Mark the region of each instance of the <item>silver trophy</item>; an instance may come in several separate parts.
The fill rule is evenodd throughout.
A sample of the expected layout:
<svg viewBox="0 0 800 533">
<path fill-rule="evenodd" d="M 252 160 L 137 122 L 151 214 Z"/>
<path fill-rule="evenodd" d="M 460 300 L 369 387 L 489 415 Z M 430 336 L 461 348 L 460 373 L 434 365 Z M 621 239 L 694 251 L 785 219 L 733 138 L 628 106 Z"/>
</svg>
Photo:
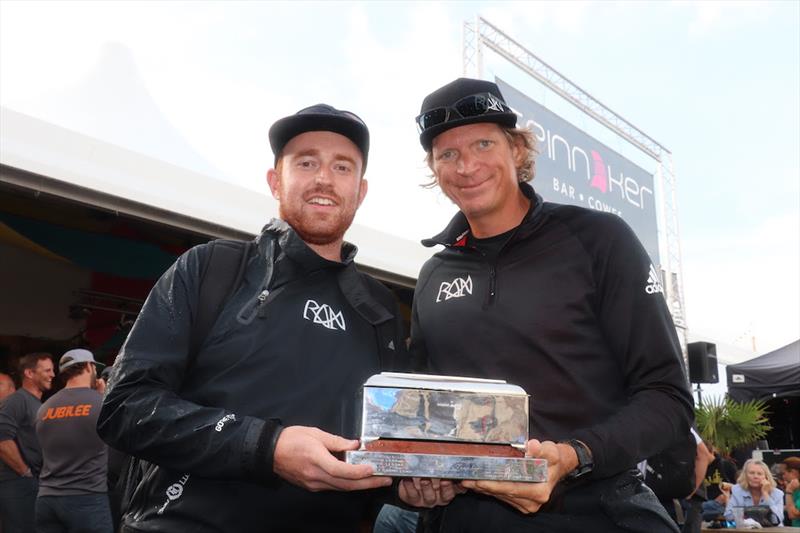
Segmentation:
<svg viewBox="0 0 800 533">
<path fill-rule="evenodd" d="M 371 376 L 364 385 L 361 406 L 361 445 L 359 451 L 347 451 L 345 461 L 351 464 L 370 464 L 376 475 L 400 477 L 423 477 L 449 479 L 473 479 L 540 482 L 547 480 L 547 463 L 545 459 L 524 458 L 525 446 L 528 439 L 528 395 L 521 387 L 496 380 L 417 374 L 385 373 Z"/>
</svg>

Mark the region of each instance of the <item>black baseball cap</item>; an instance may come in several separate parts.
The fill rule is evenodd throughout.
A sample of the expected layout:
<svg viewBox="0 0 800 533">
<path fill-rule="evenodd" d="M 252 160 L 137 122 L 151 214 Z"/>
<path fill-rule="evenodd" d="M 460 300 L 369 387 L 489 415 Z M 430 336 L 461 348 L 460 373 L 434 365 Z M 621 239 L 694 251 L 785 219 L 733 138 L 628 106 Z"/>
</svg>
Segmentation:
<svg viewBox="0 0 800 533">
<path fill-rule="evenodd" d="M 340 134 L 351 140 L 361 151 L 363 158 L 363 170 L 366 169 L 369 147 L 369 131 L 363 120 L 352 112 L 337 109 L 327 104 L 317 104 L 305 108 L 292 115 L 280 119 L 273 124 L 269 131 L 270 144 L 274 154 L 276 164 L 284 147 L 293 138 L 303 133 L 313 131 L 328 131 Z"/>
<path fill-rule="evenodd" d="M 428 95 L 423 101 L 420 112 L 416 119 L 420 135 L 420 142 L 425 151 L 430 151 L 433 139 L 438 135 L 450 129 L 470 124 L 486 122 L 495 123 L 507 127 L 516 127 L 517 116 L 507 105 L 497 85 L 489 81 L 467 78 L 459 78 Z"/>
</svg>

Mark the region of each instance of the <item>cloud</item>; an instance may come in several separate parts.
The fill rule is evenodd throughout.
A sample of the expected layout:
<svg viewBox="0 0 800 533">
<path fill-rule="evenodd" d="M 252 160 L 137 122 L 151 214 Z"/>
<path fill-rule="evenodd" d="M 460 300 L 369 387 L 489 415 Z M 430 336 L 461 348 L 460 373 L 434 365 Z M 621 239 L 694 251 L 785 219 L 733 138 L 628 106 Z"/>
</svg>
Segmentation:
<svg viewBox="0 0 800 533">
<path fill-rule="evenodd" d="M 766 20 L 774 8 L 770 2 L 736 0 L 738 1 L 702 1 L 676 2 L 677 7 L 689 10 L 690 19 L 688 25 L 688 34 L 697 36 L 719 31 L 731 31 L 751 23 L 755 20 Z"/>
<path fill-rule="evenodd" d="M 461 61 L 460 43 L 456 37 L 460 34 L 460 22 L 441 4 L 413 3 L 405 13 L 398 13 L 398 24 L 409 29 L 386 39 L 376 33 L 376 25 L 369 19 L 372 14 L 359 3 L 350 12 L 346 43 L 346 74 L 353 92 L 353 109 L 363 117 L 371 129 L 372 139 L 367 177 L 370 182 L 370 191 L 358 215 L 358 221 L 388 232 L 415 240 L 437 233 L 456 210 L 437 190 L 423 190 L 418 186 L 427 179 L 428 171 L 423 162 L 424 157 L 413 120 L 419 110 L 419 104 L 427 93 L 459 76 Z M 436 21 L 437 31 L 430 31 L 430 21 Z"/>
<path fill-rule="evenodd" d="M 604 7 L 588 1 L 541 1 L 537 2 L 503 2 L 487 4 L 489 6 L 482 10 L 485 19 L 505 32 L 510 35 L 522 35 L 536 29 L 547 27 L 566 35 L 574 35 L 580 33 L 591 19 L 591 15 Z"/>
<path fill-rule="evenodd" d="M 782 346 L 800 337 L 800 279 L 797 274 L 800 269 L 800 214 L 794 212 L 768 218 L 760 224 L 738 235 L 723 236 L 714 240 L 700 239 L 684 239 L 683 246 L 684 289 L 689 327 L 715 336 L 722 341 L 748 348 L 751 335 L 755 336 L 758 351 L 762 352 Z"/>
</svg>

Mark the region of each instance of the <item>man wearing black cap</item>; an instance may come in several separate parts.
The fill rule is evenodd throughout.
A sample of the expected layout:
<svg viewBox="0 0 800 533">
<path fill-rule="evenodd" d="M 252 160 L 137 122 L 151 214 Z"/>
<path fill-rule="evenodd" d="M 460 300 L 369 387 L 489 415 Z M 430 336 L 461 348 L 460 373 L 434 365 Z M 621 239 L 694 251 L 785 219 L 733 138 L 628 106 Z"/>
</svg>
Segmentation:
<svg viewBox="0 0 800 533">
<path fill-rule="evenodd" d="M 469 491 L 438 512 L 442 531 L 677 531 L 652 494 L 631 469 L 640 461 L 689 432 L 692 402 L 682 371 L 678 339 L 658 283 L 657 290 L 647 290 L 652 267 L 645 251 L 627 225 L 615 215 L 544 202 L 527 182 L 533 178 L 534 139 L 529 131 L 516 128 L 516 117 L 493 82 L 461 78 L 426 96 L 417 123 L 435 183 L 460 209 L 445 230 L 422 244 L 445 246 L 422 267 L 416 288 L 412 318 L 412 354 L 422 367 L 436 373 L 504 379 L 522 386 L 531 396 L 529 455 L 549 460 L 548 483 L 534 484 L 480 481 L 462 482 Z"/>
<path fill-rule="evenodd" d="M 112 533 L 113 527 L 107 492 L 107 447 L 96 433 L 96 425 L 103 397 L 95 389 L 97 377 L 97 366 L 106 366 L 95 360 L 92 353 L 85 349 L 74 349 L 66 352 L 59 361 L 59 376 L 65 383 L 64 388 L 49 399 L 39 408 L 36 421 L 36 433 L 42 449 L 43 462 L 36 505 L 36 527 L 38 533 L 77 531 L 89 533 Z"/>
<path fill-rule="evenodd" d="M 338 436 L 353 432 L 345 423 L 346 415 L 355 410 L 356 393 L 369 375 L 404 364 L 402 327 L 393 296 L 384 286 L 355 269 L 356 248 L 342 239 L 368 189 L 364 176 L 369 146 L 369 133 L 363 121 L 355 115 L 320 103 L 276 122 L 268 132 L 276 166 L 266 174 L 270 189 L 279 203 L 280 220 L 273 219 L 253 242 L 245 246 L 240 278 L 207 328 L 195 331 L 204 314 L 206 278 L 219 279 L 220 273 L 207 270 L 212 249 L 225 243 L 202 245 L 187 252 L 162 276 L 150 294 L 114 366 L 97 429 L 111 446 L 143 459 L 143 481 L 137 485 L 123 522 L 123 531 L 356 531 L 374 492 L 362 492 L 391 484 L 389 478 L 372 476 L 371 467 L 348 465 L 333 455 L 358 447 L 358 442 Z"/>
</svg>

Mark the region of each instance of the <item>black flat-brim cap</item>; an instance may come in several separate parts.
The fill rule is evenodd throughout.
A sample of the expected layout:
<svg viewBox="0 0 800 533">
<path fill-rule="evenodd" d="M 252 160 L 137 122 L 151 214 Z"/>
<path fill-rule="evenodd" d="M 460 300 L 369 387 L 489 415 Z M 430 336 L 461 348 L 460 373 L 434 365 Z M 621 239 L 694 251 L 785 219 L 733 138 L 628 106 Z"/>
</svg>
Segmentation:
<svg viewBox="0 0 800 533">
<path fill-rule="evenodd" d="M 483 80 L 467 78 L 459 78 L 428 95 L 423 101 L 420 112 L 421 115 L 438 108 L 451 106 L 463 98 L 468 96 L 485 93 L 489 93 L 495 96 L 505 103 L 504 97 L 495 83 Z M 431 150 L 433 139 L 440 134 L 450 129 L 457 127 L 475 123 L 496 123 L 503 126 L 512 128 L 516 126 L 517 118 L 516 114 L 512 112 L 497 112 L 471 117 L 454 119 L 431 127 L 423 131 L 420 135 L 420 143 L 427 152 Z"/>
<path fill-rule="evenodd" d="M 276 164 L 284 148 L 292 138 L 303 133 L 314 131 L 328 131 L 343 135 L 353 142 L 361 152 L 363 157 L 362 172 L 366 169 L 369 149 L 369 131 L 363 120 L 352 112 L 337 109 L 327 104 L 318 104 L 302 109 L 296 113 L 278 120 L 271 127 L 269 131 L 269 140 L 275 159 Z"/>
</svg>

